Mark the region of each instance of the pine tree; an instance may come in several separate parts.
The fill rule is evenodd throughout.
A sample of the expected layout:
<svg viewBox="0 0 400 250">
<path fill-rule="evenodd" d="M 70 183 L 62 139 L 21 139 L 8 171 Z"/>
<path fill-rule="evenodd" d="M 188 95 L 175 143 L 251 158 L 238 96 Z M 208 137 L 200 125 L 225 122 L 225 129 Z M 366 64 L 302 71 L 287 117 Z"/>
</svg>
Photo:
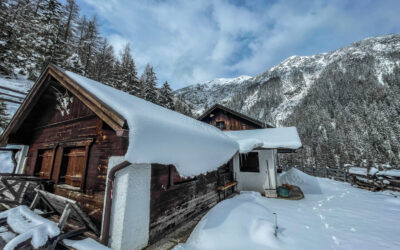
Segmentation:
<svg viewBox="0 0 400 250">
<path fill-rule="evenodd" d="M 61 29 L 60 44 L 62 57 L 59 63 L 60 66 L 66 69 L 74 71 L 78 73 L 83 73 L 83 67 L 82 62 L 78 54 L 78 41 L 77 30 L 79 14 L 79 8 L 75 1 L 76 0 L 67 0 L 65 5 L 62 9 Z"/>
<path fill-rule="evenodd" d="M 115 60 L 115 62 L 112 68 L 112 76 L 109 85 L 117 89 L 122 90 L 124 85 L 124 82 L 120 73 L 121 71 L 121 65 L 119 61 L 120 60 Z"/>
<path fill-rule="evenodd" d="M 160 94 L 158 100 L 158 104 L 169 109 L 174 110 L 175 106 L 174 108 L 173 94 L 168 82 L 166 80 L 165 82 L 160 89 Z"/>
<path fill-rule="evenodd" d="M 130 43 L 126 44 L 122 52 L 121 53 L 121 60 L 120 69 L 119 73 L 121 78 L 124 83 L 122 87 L 122 90 L 130 94 L 135 95 L 140 97 L 141 95 L 141 91 L 142 87 L 141 84 L 138 79 L 137 74 L 136 68 L 131 52 Z"/>
<path fill-rule="evenodd" d="M 146 100 L 157 104 L 157 86 L 156 88 L 157 82 L 157 78 L 152 66 L 148 64 L 147 64 L 144 72 L 143 73 L 144 77 L 143 78 L 143 84 L 144 93 L 143 98 Z"/>
<path fill-rule="evenodd" d="M 98 50 L 94 57 L 93 65 L 92 70 L 93 71 L 91 74 L 94 80 L 96 80 L 105 83 L 110 84 L 112 80 L 111 77 L 112 77 L 114 61 L 115 60 L 113 47 L 109 44 L 106 38 L 104 38 L 100 43 L 99 49 Z"/>
<path fill-rule="evenodd" d="M 66 57 L 63 48 L 61 40 L 62 32 L 62 25 L 61 21 L 63 13 L 62 12 L 62 5 L 56 0 L 43 0 L 38 5 L 38 17 L 39 25 L 41 26 L 38 38 L 40 39 L 36 49 L 41 53 L 40 61 L 37 65 L 37 69 L 40 70 L 45 64 L 49 62 L 53 62 L 59 65 Z"/>
<path fill-rule="evenodd" d="M 88 22 L 84 16 L 78 26 L 78 31 L 80 35 L 78 45 L 78 49 L 81 60 L 83 64 L 83 75 L 90 77 L 93 75 L 93 71 L 94 57 L 99 47 L 99 42 L 100 40 L 97 21 L 96 17 L 94 17 Z"/>
</svg>

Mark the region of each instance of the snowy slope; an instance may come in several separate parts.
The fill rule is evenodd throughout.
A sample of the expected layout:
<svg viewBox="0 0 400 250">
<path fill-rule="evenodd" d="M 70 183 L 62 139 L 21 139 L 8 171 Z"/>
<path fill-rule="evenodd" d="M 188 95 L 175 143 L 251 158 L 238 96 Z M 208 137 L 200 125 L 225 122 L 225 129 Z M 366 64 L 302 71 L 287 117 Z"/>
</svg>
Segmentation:
<svg viewBox="0 0 400 250">
<path fill-rule="evenodd" d="M 219 203 L 203 217 L 190 236 L 187 243 L 179 245 L 174 250 L 192 250 L 241 249 L 268 250 L 272 249 L 291 250 L 351 249 L 400 249 L 399 226 L 395 222 L 400 220 L 400 202 L 399 193 L 376 193 L 352 187 L 347 183 L 309 176 L 295 169 L 292 169 L 280 177 L 281 181 L 300 186 L 305 194 L 305 198 L 299 201 L 266 198 L 254 192 L 245 193 Z M 273 234 L 273 212 L 277 212 L 278 230 L 277 238 Z"/>
<path fill-rule="evenodd" d="M 331 52 L 308 56 L 293 56 L 259 75 L 243 81 L 226 85 L 215 85 L 211 88 L 204 84 L 193 85 L 175 92 L 181 96 L 197 110 L 197 114 L 201 113 L 205 107 L 209 107 L 218 102 L 232 109 L 264 122 L 277 126 L 296 126 L 304 146 L 295 157 L 292 157 L 288 163 L 294 165 L 341 166 L 345 163 L 351 162 L 358 165 L 365 160 L 380 163 L 387 163 L 400 167 L 400 122 L 398 118 L 400 106 L 400 34 L 369 38 Z"/>
<path fill-rule="evenodd" d="M 0 86 L 27 93 L 31 88 L 33 86 L 34 82 L 29 80 L 23 79 L 17 79 L 7 78 L 3 76 L 0 75 Z M 8 102 L 7 103 L 7 111 L 10 117 L 12 117 L 18 108 L 19 104 Z M 25 97 L 25 95 L 21 94 L 11 91 L 3 89 L 0 89 L 0 92 L 8 94 L 15 95 L 21 97 Z M 7 99 L 16 100 L 20 100 L 19 98 L 9 97 L 1 95 L 0 96 L 2 97 L 6 97 Z"/>
<path fill-rule="evenodd" d="M 374 69 L 373 76 L 379 84 L 385 85 L 384 75 L 392 73 L 396 65 L 400 67 L 400 62 L 391 53 L 400 50 L 400 35 L 390 35 L 381 37 L 368 38 L 332 52 L 309 56 L 294 56 L 290 57 L 279 64 L 254 77 L 237 78 L 229 79 L 229 84 L 218 84 L 219 79 L 189 86 L 175 91 L 175 94 L 184 97 L 184 99 L 193 105 L 196 114 L 200 114 L 204 111 L 205 107 L 209 107 L 216 103 L 224 104 L 238 111 L 243 112 L 257 119 L 274 123 L 278 125 L 293 112 L 293 108 L 306 96 L 311 86 L 316 84 L 322 72 L 330 65 L 338 65 L 341 71 L 351 70 L 351 65 L 348 64 L 348 60 L 356 61 L 368 60 L 368 56 L 372 56 L 374 60 Z"/>
<path fill-rule="evenodd" d="M 193 85 L 177 90 L 175 93 L 176 96 L 182 96 L 184 100 L 193 106 L 194 110 L 194 114 L 198 116 L 208 108 L 217 103 L 223 104 L 231 100 L 234 95 L 239 94 L 242 88 L 242 84 L 252 77 L 244 75 L 236 78 L 220 78 L 213 80 Z"/>
</svg>

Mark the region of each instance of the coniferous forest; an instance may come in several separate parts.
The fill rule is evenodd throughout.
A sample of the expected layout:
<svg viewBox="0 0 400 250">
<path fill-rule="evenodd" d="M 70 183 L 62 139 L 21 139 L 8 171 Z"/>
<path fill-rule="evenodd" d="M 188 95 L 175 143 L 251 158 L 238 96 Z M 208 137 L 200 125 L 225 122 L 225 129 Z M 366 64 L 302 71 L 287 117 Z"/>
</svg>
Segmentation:
<svg viewBox="0 0 400 250">
<path fill-rule="evenodd" d="M 142 74 L 138 74 L 130 44 L 126 44 L 122 51 L 116 51 L 106 38 L 101 36 L 96 16 L 89 17 L 80 14 L 80 10 L 75 0 L 67 0 L 64 4 L 56 0 L 0 0 L 0 59 L 0 75 L 9 76 L 22 76 L 32 80 L 36 79 L 44 66 L 51 62 L 66 70 L 72 71 L 160 105 L 191 116 L 190 107 L 181 100 L 173 98 L 172 91 L 167 81 L 160 89 L 158 86 L 156 73 L 152 65 L 148 64 Z"/>
</svg>

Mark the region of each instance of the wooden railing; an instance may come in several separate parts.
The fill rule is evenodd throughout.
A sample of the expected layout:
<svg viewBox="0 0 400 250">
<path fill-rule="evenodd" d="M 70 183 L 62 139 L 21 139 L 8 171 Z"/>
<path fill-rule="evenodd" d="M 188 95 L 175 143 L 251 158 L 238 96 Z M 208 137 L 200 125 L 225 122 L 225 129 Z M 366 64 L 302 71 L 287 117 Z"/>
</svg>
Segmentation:
<svg viewBox="0 0 400 250">
<path fill-rule="evenodd" d="M 37 177 L 25 175 L 17 174 L 6 174 L 2 173 L 4 174 L 0 174 L 0 203 L 7 207 L 17 206 L 22 204 L 29 205 L 32 201 L 35 195 L 35 188 L 43 188 L 43 184 L 48 183 L 50 180 L 44 180 Z"/>
</svg>

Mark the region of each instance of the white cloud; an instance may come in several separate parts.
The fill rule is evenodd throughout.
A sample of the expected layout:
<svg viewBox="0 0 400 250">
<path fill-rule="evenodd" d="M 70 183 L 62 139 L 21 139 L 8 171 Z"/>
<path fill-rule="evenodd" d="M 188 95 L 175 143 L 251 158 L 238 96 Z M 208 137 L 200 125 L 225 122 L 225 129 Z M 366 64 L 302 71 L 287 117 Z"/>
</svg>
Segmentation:
<svg viewBox="0 0 400 250">
<path fill-rule="evenodd" d="M 175 89 L 188 84 L 220 77 L 231 77 L 244 74 L 253 75 L 260 73 L 289 56 L 296 54 L 316 53 L 334 49 L 368 36 L 380 35 L 400 31 L 400 22 L 397 14 L 400 10 L 398 2 L 389 0 L 380 2 L 359 0 L 346 2 L 306 1 L 280 1 L 274 2 L 248 1 L 238 6 L 229 1 L 195 0 L 191 1 L 181 0 L 166 1 L 92 0 L 83 0 L 94 8 L 97 15 L 107 22 L 106 35 L 117 51 L 127 42 L 130 42 L 138 68 L 142 69 L 147 62 L 154 66 L 160 81 L 168 80 Z"/>
</svg>

